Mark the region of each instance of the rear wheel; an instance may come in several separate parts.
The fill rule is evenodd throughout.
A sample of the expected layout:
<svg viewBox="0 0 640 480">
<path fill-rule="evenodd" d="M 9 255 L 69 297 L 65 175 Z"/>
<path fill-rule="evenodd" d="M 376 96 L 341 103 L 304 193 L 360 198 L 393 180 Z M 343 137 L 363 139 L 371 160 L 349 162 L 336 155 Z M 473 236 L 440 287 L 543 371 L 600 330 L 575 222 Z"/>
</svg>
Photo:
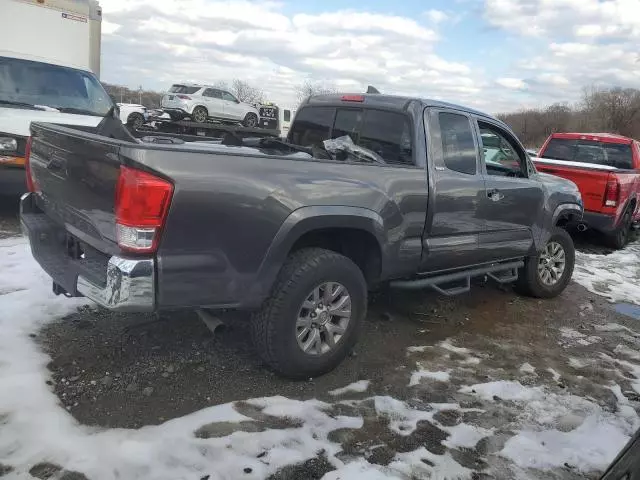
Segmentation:
<svg viewBox="0 0 640 480">
<path fill-rule="evenodd" d="M 257 127 L 258 123 L 258 116 L 254 113 L 249 112 L 245 117 L 243 121 L 244 126 L 249 128 L 253 128 Z"/>
<path fill-rule="evenodd" d="M 196 106 L 198 107 L 195 107 L 191 115 L 192 118 L 194 122 L 201 123 L 205 123 L 208 117 L 208 112 L 206 108 L 201 106 Z"/>
<path fill-rule="evenodd" d="M 333 370 L 348 354 L 356 341 L 360 323 L 366 314 L 367 304 L 367 286 L 361 270 L 349 259 L 335 252 L 311 247 L 294 253 L 287 260 L 280 273 L 269 298 L 261 309 L 252 319 L 252 336 L 256 349 L 265 362 L 279 374 L 290 378 L 299 379 L 319 376 Z"/>
<path fill-rule="evenodd" d="M 627 244 L 630 238 L 632 222 L 632 209 L 630 206 L 625 213 L 618 228 L 611 234 L 606 237 L 607 245 L 614 249 L 618 250 L 624 248 Z"/>
<path fill-rule="evenodd" d="M 575 248 L 571 237 L 564 229 L 556 227 L 548 241 L 541 251 L 536 255 L 525 260 L 525 266 L 520 270 L 518 280 L 516 284 L 516 290 L 525 295 L 540 298 L 551 298 L 560 294 L 566 287 L 571 279 L 575 263 Z"/>
</svg>

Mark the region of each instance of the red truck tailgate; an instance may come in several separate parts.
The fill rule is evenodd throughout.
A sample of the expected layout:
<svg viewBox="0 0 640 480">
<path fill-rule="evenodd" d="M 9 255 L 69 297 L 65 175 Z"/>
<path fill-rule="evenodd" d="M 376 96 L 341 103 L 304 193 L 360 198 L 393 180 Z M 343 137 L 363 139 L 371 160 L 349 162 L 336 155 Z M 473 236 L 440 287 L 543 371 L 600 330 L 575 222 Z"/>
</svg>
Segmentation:
<svg viewBox="0 0 640 480">
<path fill-rule="evenodd" d="M 576 165 L 577 162 L 567 162 L 559 160 L 551 159 L 534 158 L 533 160 L 538 171 L 561 177 L 573 181 L 578 187 L 582 196 L 585 210 L 594 211 L 600 211 L 604 204 L 604 198 L 609 174 L 617 169 L 611 167 L 588 164 L 580 164 Z"/>
</svg>

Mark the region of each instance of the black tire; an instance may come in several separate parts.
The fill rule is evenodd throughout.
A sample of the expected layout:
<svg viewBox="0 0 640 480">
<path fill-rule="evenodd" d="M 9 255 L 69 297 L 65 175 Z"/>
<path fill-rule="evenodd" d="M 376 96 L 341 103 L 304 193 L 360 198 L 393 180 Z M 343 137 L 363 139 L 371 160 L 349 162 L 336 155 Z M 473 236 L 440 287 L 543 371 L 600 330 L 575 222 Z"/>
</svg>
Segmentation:
<svg viewBox="0 0 640 480">
<path fill-rule="evenodd" d="M 201 106 L 196 106 L 198 107 L 195 107 L 191 115 L 192 120 L 195 122 L 200 123 L 204 123 L 207 121 L 208 117 L 208 111 L 205 107 Z"/>
<path fill-rule="evenodd" d="M 631 233 L 632 219 L 632 209 L 630 206 L 625 212 L 618 228 L 612 233 L 605 237 L 606 243 L 610 248 L 617 250 L 623 249 L 629 241 Z"/>
<path fill-rule="evenodd" d="M 317 248 L 311 248 L 294 252 L 286 261 L 279 274 L 269 297 L 259 312 L 253 315 L 251 326 L 251 334 L 256 349 L 261 358 L 278 374 L 291 379 L 306 379 L 319 376 L 333 370 L 350 352 L 356 341 L 362 320 L 366 316 L 367 304 L 367 285 L 361 270 L 349 259 L 335 252 Z M 351 316 L 345 332 L 332 349 L 322 354 L 312 355 L 304 352 L 298 344 L 296 336 L 296 322 L 302 304 L 310 292 L 325 282 L 338 282 L 346 288 L 351 299 Z"/>
<path fill-rule="evenodd" d="M 247 127 L 248 128 L 257 128 L 258 126 L 258 117 L 255 113 L 249 112 L 245 117 L 243 121 L 243 126 Z"/>
<path fill-rule="evenodd" d="M 521 294 L 537 298 L 552 298 L 562 293 L 570 281 L 573 273 L 575 262 L 575 249 L 573 241 L 569 234 L 563 228 L 555 227 L 545 247 L 551 242 L 555 242 L 561 245 L 564 251 L 565 257 L 565 265 L 564 270 L 559 279 L 553 286 L 547 285 L 542 281 L 538 268 L 541 257 L 543 255 L 544 249 L 536 255 L 525 260 L 525 266 L 519 272 L 519 277 L 515 285 L 515 289 Z"/>
<path fill-rule="evenodd" d="M 129 116 L 127 120 L 127 124 L 134 129 L 138 129 L 142 127 L 145 123 L 144 116 L 139 113 L 135 112 L 134 112 L 129 115 Z"/>
</svg>

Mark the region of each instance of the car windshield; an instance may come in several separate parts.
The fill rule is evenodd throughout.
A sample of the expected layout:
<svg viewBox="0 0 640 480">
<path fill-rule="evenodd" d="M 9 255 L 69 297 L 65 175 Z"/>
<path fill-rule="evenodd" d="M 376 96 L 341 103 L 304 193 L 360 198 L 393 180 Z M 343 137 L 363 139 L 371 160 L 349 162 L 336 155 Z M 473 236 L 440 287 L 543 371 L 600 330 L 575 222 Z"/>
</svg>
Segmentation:
<svg viewBox="0 0 640 480">
<path fill-rule="evenodd" d="M 169 93 L 190 94 L 195 94 L 202 87 L 192 87 L 178 84 L 174 84 L 169 90 Z"/>
<path fill-rule="evenodd" d="M 3 107 L 22 108 L 33 108 L 45 110 L 55 109 L 61 112 L 100 116 L 104 116 L 114 104 L 100 83 L 93 74 L 81 70 L 44 63 L 7 57 L 0 57 L 0 103 Z"/>
<path fill-rule="evenodd" d="M 575 139 L 551 138 L 541 157 L 560 160 L 611 166 L 619 168 L 628 169 L 632 168 L 632 152 L 630 144 L 621 144 L 595 141 L 597 140 Z"/>
</svg>

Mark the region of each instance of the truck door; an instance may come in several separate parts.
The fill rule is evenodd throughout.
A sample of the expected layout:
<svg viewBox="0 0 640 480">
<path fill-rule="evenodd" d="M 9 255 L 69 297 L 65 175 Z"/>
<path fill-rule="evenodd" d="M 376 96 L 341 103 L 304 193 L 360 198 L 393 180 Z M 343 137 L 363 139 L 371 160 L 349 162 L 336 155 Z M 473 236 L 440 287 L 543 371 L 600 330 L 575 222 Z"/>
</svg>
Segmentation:
<svg viewBox="0 0 640 480">
<path fill-rule="evenodd" d="M 425 124 L 427 128 L 428 147 L 429 185 L 430 197 L 423 239 L 422 272 L 429 272 L 473 265 L 477 263 L 477 253 L 479 236 L 484 230 L 484 219 L 478 215 L 478 210 L 486 194 L 484 180 L 480 167 L 479 155 L 472 120 L 467 114 L 455 110 L 439 109 L 428 109 L 425 114 Z"/>
<path fill-rule="evenodd" d="M 533 178 L 529 178 L 533 171 L 526 153 L 513 134 L 497 123 L 478 117 L 474 122 L 477 126 L 477 134 L 481 141 L 480 155 L 482 159 L 481 165 L 486 188 L 479 205 L 478 217 L 484 221 L 486 230 L 479 237 L 479 253 L 485 261 L 499 260 L 525 256 L 532 251 L 534 236 L 534 226 L 539 219 L 543 208 L 544 195 L 541 183 Z"/>
</svg>

